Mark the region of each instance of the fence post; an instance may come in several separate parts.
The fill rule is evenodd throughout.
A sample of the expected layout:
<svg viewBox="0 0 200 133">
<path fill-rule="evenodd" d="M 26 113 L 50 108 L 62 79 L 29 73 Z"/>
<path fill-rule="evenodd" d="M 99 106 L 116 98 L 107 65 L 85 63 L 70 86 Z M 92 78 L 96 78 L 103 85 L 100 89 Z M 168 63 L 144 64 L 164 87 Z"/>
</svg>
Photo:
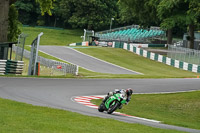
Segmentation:
<svg viewBox="0 0 200 133">
<path fill-rule="evenodd" d="M 41 32 L 38 36 L 33 42 L 31 46 L 32 46 L 31 49 L 31 56 L 29 62 L 29 66 L 28 75 L 36 75 L 36 64 L 38 60 L 37 57 L 38 59 L 38 52 L 39 46 L 40 38 L 43 34 L 43 32 Z"/>
<path fill-rule="evenodd" d="M 77 64 L 76 69 L 75 75 L 78 75 L 79 67 Z"/>
<path fill-rule="evenodd" d="M 37 62 L 36 65 L 36 75 L 38 75 L 39 77 L 40 73 L 40 62 Z"/>
</svg>

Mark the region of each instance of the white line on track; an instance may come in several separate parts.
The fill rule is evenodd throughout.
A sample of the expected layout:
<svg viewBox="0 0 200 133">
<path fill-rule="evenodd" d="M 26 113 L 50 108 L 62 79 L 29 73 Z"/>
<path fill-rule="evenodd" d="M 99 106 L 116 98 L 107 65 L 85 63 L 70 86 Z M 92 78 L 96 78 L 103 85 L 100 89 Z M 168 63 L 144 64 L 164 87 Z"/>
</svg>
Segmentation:
<svg viewBox="0 0 200 133">
<path fill-rule="evenodd" d="M 68 61 L 60 58 L 56 56 L 49 54 L 48 53 L 41 50 L 38 50 L 41 52 L 53 57 L 58 58 L 58 59 L 63 61 L 66 62 L 70 63 L 71 64 L 76 65 L 85 69 L 89 71 L 96 72 L 94 71 L 89 69 L 82 66 L 80 66 L 71 62 Z"/>
<path fill-rule="evenodd" d="M 81 52 L 73 48 L 70 48 L 65 46 L 65 48 L 68 48 L 73 50 L 77 52 L 86 56 L 88 56 L 92 58 L 100 61 L 114 66 L 121 68 L 126 70 L 137 74 L 144 75 L 143 73 L 137 72 L 123 67 L 113 64 L 109 62 L 107 62 L 103 60 L 97 58 L 89 55 Z"/>
<path fill-rule="evenodd" d="M 146 93 L 133 93 L 136 94 L 164 94 L 177 93 L 181 93 L 188 92 L 199 91 L 197 90 L 189 90 L 187 91 L 181 91 L 167 92 L 160 92 Z"/>
</svg>

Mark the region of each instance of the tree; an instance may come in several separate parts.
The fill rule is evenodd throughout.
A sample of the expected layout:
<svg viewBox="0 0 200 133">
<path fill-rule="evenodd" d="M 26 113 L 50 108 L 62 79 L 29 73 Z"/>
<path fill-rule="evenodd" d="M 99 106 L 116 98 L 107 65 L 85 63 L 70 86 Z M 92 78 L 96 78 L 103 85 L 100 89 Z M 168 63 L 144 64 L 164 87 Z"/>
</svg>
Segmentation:
<svg viewBox="0 0 200 133">
<path fill-rule="evenodd" d="M 49 15 L 52 15 L 51 10 L 52 8 L 53 10 L 53 2 L 56 0 L 36 0 L 36 2 L 40 4 L 41 13 L 43 16 L 46 11 Z"/>
<path fill-rule="evenodd" d="M 135 14 L 134 15 L 134 11 L 133 13 L 129 7 L 128 7 L 123 3 L 119 1 L 118 3 L 119 9 L 119 23 L 125 25 L 130 25 L 139 23 L 139 22 Z"/>
<path fill-rule="evenodd" d="M 194 32 L 195 26 L 197 26 L 199 22 L 200 14 L 200 5 L 199 0 L 120 0 L 120 3 L 129 9 L 135 18 L 139 20 L 139 24 L 146 26 L 149 26 L 154 24 L 156 25 L 160 25 L 162 29 L 168 30 L 167 34 L 168 38 L 168 44 L 172 44 L 172 30 L 175 26 L 182 27 L 186 27 L 187 24 L 189 26 L 190 42 L 190 47 L 193 48 L 194 44 Z"/>
<path fill-rule="evenodd" d="M 73 27 L 80 28 L 95 29 L 99 29 L 110 24 L 110 19 L 116 16 L 117 15 L 116 10 L 117 12 L 117 0 L 84 0 L 86 1 L 79 0 L 81 1 L 75 0 L 62 0 L 60 5 L 62 13 L 63 18 L 64 18 L 66 23 L 70 23 L 72 26 Z"/>
<path fill-rule="evenodd" d="M 0 42 L 4 42 L 7 41 L 7 37 L 8 25 L 8 19 L 9 5 L 9 0 L 1 0 L 0 3 Z"/>
<path fill-rule="evenodd" d="M 53 7 L 54 7 L 51 11 L 52 15 L 51 16 L 47 14 L 41 15 L 41 11 L 39 5 L 39 4 L 32 0 L 17 0 L 15 3 L 15 5 L 19 13 L 19 21 L 23 24 L 27 25 L 31 25 L 36 26 L 34 25 L 47 26 L 52 26 L 57 27 L 55 26 L 63 27 L 63 21 L 61 16 L 60 7 L 59 5 L 61 0 L 57 0 L 53 3 Z"/>
<path fill-rule="evenodd" d="M 132 15 L 133 13 L 134 18 L 137 19 L 139 24 L 144 26 L 145 27 L 151 26 L 154 25 L 159 25 L 159 19 L 157 17 L 157 11 L 156 9 L 159 2 L 159 0 L 120 0 L 121 7 L 122 6 L 126 8 L 128 8 L 129 12 L 131 12 Z"/>
<path fill-rule="evenodd" d="M 10 5 L 16 2 L 16 0 L 0 0 L 0 42 L 5 42 L 7 41 L 8 27 L 8 21 L 9 5 Z M 50 9 L 54 8 L 52 7 L 53 1 L 56 1 L 54 0 L 36 0 L 36 3 L 37 1 L 40 5 L 42 15 L 43 14 L 46 12 L 51 15 L 51 13 Z"/>
<path fill-rule="evenodd" d="M 200 14 L 199 11 L 199 5 L 198 0 L 175 0 L 177 1 L 171 0 L 162 0 L 159 4 L 157 9 L 158 15 L 158 16 L 162 22 L 161 25 L 161 27 L 168 30 L 168 44 L 171 44 L 172 38 L 172 28 L 176 26 L 177 24 L 178 26 L 185 25 L 183 26 L 187 25 L 189 26 L 190 42 L 190 48 L 194 48 L 194 31 L 195 25 L 199 24 L 198 23 L 198 19 Z"/>
<path fill-rule="evenodd" d="M 20 30 L 18 25 L 21 23 L 18 21 L 18 13 L 17 9 L 16 9 L 14 4 L 13 3 L 10 7 L 9 12 L 9 19 L 8 34 L 8 41 L 13 41 L 13 42 L 17 41 L 18 37 L 18 36 L 21 32 L 21 30 Z"/>
<path fill-rule="evenodd" d="M 187 16 L 189 16 L 189 18 L 187 22 L 187 23 L 189 26 L 190 44 L 190 48 L 193 49 L 194 47 L 194 38 L 195 40 L 194 35 L 195 27 L 199 25 L 200 23 L 200 4 L 199 0 L 185 0 L 186 4 L 187 2 L 189 6 L 189 9 L 187 11 Z"/>
<path fill-rule="evenodd" d="M 51 20 L 53 21 L 47 21 L 50 23 L 55 27 L 60 26 L 60 27 L 64 27 L 64 19 L 62 17 L 62 13 L 60 9 L 60 4 L 61 0 L 56 0 L 56 3 L 55 1 L 53 7 L 55 8 L 52 9 L 52 13 Z M 50 17 L 49 15 L 48 15 L 48 20 L 50 20 L 49 16 Z"/>
<path fill-rule="evenodd" d="M 38 16 L 42 15 L 41 14 L 40 8 L 38 3 L 36 3 L 32 0 L 17 0 L 15 3 L 15 5 L 19 13 L 19 21 L 23 24 L 32 25 L 36 25 L 37 19 L 38 21 Z"/>
<path fill-rule="evenodd" d="M 187 14 L 186 16 L 186 12 L 188 9 L 188 5 L 182 0 L 172 1 L 174 0 L 162 0 L 159 4 L 157 9 L 158 13 L 158 16 L 162 22 L 161 24 L 161 28 L 168 30 L 168 39 L 167 43 L 170 44 L 172 44 L 172 29 L 176 26 L 184 25 L 185 27 L 185 22 L 188 18 Z"/>
</svg>

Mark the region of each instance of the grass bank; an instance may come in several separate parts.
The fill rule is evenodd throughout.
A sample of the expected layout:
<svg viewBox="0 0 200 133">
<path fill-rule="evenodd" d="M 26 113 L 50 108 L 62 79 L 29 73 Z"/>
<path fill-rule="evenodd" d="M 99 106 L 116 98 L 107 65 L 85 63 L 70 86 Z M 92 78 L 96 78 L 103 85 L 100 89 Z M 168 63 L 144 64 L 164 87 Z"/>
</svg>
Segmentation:
<svg viewBox="0 0 200 133">
<path fill-rule="evenodd" d="M 51 29 L 44 28 L 26 27 L 21 27 L 23 33 L 28 34 L 28 37 L 26 39 L 26 45 L 31 45 L 32 42 L 37 36 L 39 34 L 42 32 L 45 34 L 41 37 L 40 45 L 54 45 L 65 46 L 75 42 L 82 42 L 81 36 L 83 35 L 83 30 L 75 29 L 70 30 L 68 29 L 63 30 Z"/>
<path fill-rule="evenodd" d="M 22 133 L 20 132 L 54 133 L 59 133 L 63 132 L 70 133 L 105 133 L 109 132 L 114 133 L 112 132 L 141 133 L 178 133 L 178 131 L 161 129 L 146 126 L 137 124 L 131 124 L 118 121 L 110 119 L 106 119 L 95 117 L 85 116 L 80 114 L 67 111 L 63 110 L 55 109 L 44 107 L 40 107 L 8 100 L 2 99 L 0 97 L 0 131 L 4 133 L 17 132 Z"/>
<path fill-rule="evenodd" d="M 192 92 L 181 93 L 163 94 L 142 94 L 132 95 L 132 98 L 130 102 L 127 106 L 122 106 L 124 107 L 120 110 L 117 111 L 121 111 L 120 112 L 135 116 L 152 119 L 161 121 L 168 124 L 191 128 L 200 129 L 200 91 L 196 91 Z M 91 101 L 98 105 L 100 104 L 102 100 L 93 100 Z"/>
<path fill-rule="evenodd" d="M 151 60 L 135 54 L 129 51 L 122 49 L 116 48 L 112 48 L 99 47 L 95 48 L 87 48 L 89 49 L 83 48 L 75 48 L 79 51 L 95 57 L 106 61 L 112 63 L 126 68 L 131 70 L 139 72 L 145 74 L 143 75 L 117 75 L 114 77 L 121 77 L 126 78 L 124 77 L 131 78 L 180 78 L 195 77 L 199 74 L 186 71 L 170 66 L 154 61 Z M 108 77 L 112 77 L 112 75 L 108 75 Z"/>
</svg>

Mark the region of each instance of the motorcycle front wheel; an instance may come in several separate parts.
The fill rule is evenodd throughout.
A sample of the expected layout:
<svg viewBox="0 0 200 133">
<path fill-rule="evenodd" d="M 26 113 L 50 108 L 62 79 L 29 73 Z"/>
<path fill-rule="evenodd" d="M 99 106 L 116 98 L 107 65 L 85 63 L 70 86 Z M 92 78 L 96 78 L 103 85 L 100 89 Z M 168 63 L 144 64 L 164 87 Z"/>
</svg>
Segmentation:
<svg viewBox="0 0 200 133">
<path fill-rule="evenodd" d="M 103 112 L 105 110 L 104 107 L 104 103 L 101 103 L 99 107 L 98 106 L 98 111 L 101 112 Z"/>
<path fill-rule="evenodd" d="M 116 103 L 113 105 L 111 105 L 107 112 L 109 114 L 113 113 L 119 106 L 120 104 L 117 100 Z"/>
</svg>

